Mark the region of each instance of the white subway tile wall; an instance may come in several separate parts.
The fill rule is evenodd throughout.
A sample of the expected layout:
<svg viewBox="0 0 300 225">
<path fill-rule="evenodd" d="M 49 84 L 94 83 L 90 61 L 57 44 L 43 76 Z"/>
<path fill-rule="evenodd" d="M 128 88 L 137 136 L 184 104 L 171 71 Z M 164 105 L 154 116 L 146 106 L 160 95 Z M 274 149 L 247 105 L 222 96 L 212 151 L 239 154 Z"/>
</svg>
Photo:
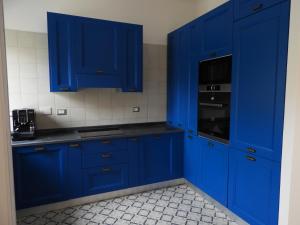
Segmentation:
<svg viewBox="0 0 300 225">
<path fill-rule="evenodd" d="M 70 93 L 51 93 L 49 90 L 49 70 L 48 53 L 47 34 L 12 30 L 6 30 L 6 39 L 7 61 L 9 93 L 10 110 L 22 108 L 34 108 L 37 112 L 37 128 L 42 129 L 66 127 L 90 126 L 114 124 L 136 123 L 149 122 L 158 122 L 166 120 L 166 105 L 167 51 L 166 46 L 160 45 L 144 44 L 143 48 L 144 54 L 144 89 L 143 93 L 123 93 L 116 89 L 85 89 L 78 92 Z M 67 109 L 67 115 L 56 115 L 57 109 Z M 140 112 L 132 112 L 132 107 L 136 106 L 140 107 Z M 52 115 L 45 113 L 45 109 L 52 108 Z"/>
</svg>

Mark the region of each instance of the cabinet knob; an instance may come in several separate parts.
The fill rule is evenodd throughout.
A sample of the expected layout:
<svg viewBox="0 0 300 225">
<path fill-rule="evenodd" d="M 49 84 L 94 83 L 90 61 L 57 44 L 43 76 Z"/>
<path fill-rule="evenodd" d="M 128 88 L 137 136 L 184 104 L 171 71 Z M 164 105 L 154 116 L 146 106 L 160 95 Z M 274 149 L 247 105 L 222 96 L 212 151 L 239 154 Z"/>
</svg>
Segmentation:
<svg viewBox="0 0 300 225">
<path fill-rule="evenodd" d="M 62 91 L 68 91 L 70 89 L 67 87 L 60 87 L 59 90 Z"/>
<path fill-rule="evenodd" d="M 156 138 L 157 138 L 157 139 L 161 137 L 162 136 L 158 134 L 153 136 Z"/>
<path fill-rule="evenodd" d="M 212 57 L 212 58 L 217 56 L 217 53 L 216 52 L 212 52 L 211 54 L 210 52 L 210 57 Z"/>
<path fill-rule="evenodd" d="M 69 147 L 72 148 L 76 148 L 80 147 L 80 144 L 76 143 L 72 144 L 70 144 Z"/>
<path fill-rule="evenodd" d="M 37 151 L 41 151 L 45 150 L 45 147 L 39 146 L 40 147 L 35 147 L 34 150 Z"/>
<path fill-rule="evenodd" d="M 131 138 L 128 140 L 133 141 L 137 141 L 137 138 Z"/>
<path fill-rule="evenodd" d="M 250 161 L 255 162 L 256 160 L 256 158 L 250 156 L 246 156 L 246 159 Z"/>
<path fill-rule="evenodd" d="M 213 148 L 214 146 L 215 145 L 211 142 L 208 142 L 208 146 L 209 148 Z"/>
<path fill-rule="evenodd" d="M 193 134 L 193 130 L 188 130 L 188 133 Z"/>
<path fill-rule="evenodd" d="M 255 4 L 252 8 L 252 9 L 254 12 L 258 11 L 262 9 L 264 5 L 262 3 L 259 3 Z"/>
<path fill-rule="evenodd" d="M 106 168 L 102 168 L 101 171 L 103 173 L 108 173 L 112 171 L 113 170 L 109 167 L 104 167 Z"/>
<path fill-rule="evenodd" d="M 111 144 L 111 141 L 109 140 L 104 140 L 100 142 L 103 144 Z"/>
<path fill-rule="evenodd" d="M 102 153 L 101 156 L 103 158 L 111 158 L 112 156 L 112 154 L 110 153 Z"/>
<path fill-rule="evenodd" d="M 250 147 L 248 147 L 247 150 L 248 151 L 251 153 L 256 153 L 256 150 L 254 148 Z"/>
<path fill-rule="evenodd" d="M 189 135 L 189 136 L 186 137 L 189 139 L 193 139 L 193 137 Z"/>
</svg>

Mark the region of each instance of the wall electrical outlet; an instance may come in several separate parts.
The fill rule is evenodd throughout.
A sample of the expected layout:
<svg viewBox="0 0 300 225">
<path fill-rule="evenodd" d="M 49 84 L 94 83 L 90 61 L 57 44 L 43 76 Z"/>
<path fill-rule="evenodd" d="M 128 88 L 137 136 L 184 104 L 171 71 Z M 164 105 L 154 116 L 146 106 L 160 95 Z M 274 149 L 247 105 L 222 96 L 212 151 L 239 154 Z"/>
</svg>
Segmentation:
<svg viewBox="0 0 300 225">
<path fill-rule="evenodd" d="M 67 109 L 57 109 L 57 115 L 67 115 Z"/>
<path fill-rule="evenodd" d="M 140 107 L 136 106 L 132 108 L 132 112 L 140 112 Z"/>
</svg>

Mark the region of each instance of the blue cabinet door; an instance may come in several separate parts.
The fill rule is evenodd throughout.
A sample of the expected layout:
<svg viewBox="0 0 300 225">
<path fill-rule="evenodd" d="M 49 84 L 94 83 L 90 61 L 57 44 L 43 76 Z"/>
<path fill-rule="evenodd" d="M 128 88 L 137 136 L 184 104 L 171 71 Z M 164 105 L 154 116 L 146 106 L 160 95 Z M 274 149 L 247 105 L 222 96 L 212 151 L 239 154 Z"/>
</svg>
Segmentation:
<svg viewBox="0 0 300 225">
<path fill-rule="evenodd" d="M 67 182 L 66 193 L 68 198 L 70 199 L 79 197 L 83 195 L 83 189 L 82 168 L 82 152 L 81 143 L 70 143 L 69 145 L 68 143 L 67 158 L 67 179 L 66 177 Z"/>
<path fill-rule="evenodd" d="M 74 77 L 71 73 L 70 65 L 69 60 L 70 62 L 70 42 L 71 38 L 70 29 L 70 17 L 65 15 L 53 13 L 47 13 L 48 31 L 48 41 L 49 57 L 50 79 L 50 92 L 73 91 L 77 91 L 77 83 Z"/>
<path fill-rule="evenodd" d="M 232 37 L 233 17 L 233 13 L 232 4 L 230 0 L 229 2 L 222 5 L 206 14 L 201 18 L 202 22 L 201 36 L 203 36 L 199 40 L 201 44 L 201 48 L 200 49 L 202 58 L 206 59 L 209 58 L 213 58 L 229 54 L 231 54 L 232 50 Z"/>
<path fill-rule="evenodd" d="M 274 160 L 280 160 L 281 156 L 284 107 L 286 71 L 288 39 L 289 13 L 289 3 L 285 2 L 263 11 L 236 23 L 234 30 L 233 80 L 231 139 L 233 146 L 246 151 Z"/>
<path fill-rule="evenodd" d="M 192 51 L 191 55 L 193 55 L 194 59 L 198 61 L 205 59 L 218 57 L 226 55 L 231 54 L 232 50 L 232 38 L 233 16 L 232 4 L 230 0 L 229 2 L 224 4 L 219 7 L 200 17 L 196 20 L 191 23 L 192 31 L 192 35 L 191 39 L 192 45 L 191 51 Z"/>
<path fill-rule="evenodd" d="M 179 111 L 177 95 L 178 74 L 178 57 L 179 41 L 179 37 L 176 32 L 174 32 L 168 35 L 168 67 L 167 88 L 167 120 L 169 124 L 173 126 L 177 126 L 178 122 L 178 113 Z"/>
<path fill-rule="evenodd" d="M 230 153 L 230 161 L 228 205 L 230 210 L 231 210 L 252 225 L 274 225 L 278 223 L 279 188 L 280 182 L 280 164 L 276 162 L 257 157 L 231 148 Z"/>
<path fill-rule="evenodd" d="M 260 12 L 260 11 L 265 9 L 278 3 L 283 1 L 285 0 L 234 0 L 234 18 L 237 20 L 250 15 Z"/>
<path fill-rule="evenodd" d="M 229 164 L 228 153 L 228 146 L 217 142 L 208 140 L 203 138 L 201 141 L 202 158 L 201 171 L 201 181 L 200 185 L 202 190 L 222 204 L 226 206 L 227 204 L 228 178 L 228 168 Z"/>
<path fill-rule="evenodd" d="M 200 188 L 201 177 L 202 159 L 202 147 L 198 137 L 188 134 L 185 137 L 184 159 L 184 177 L 190 182 L 197 187 Z"/>
<path fill-rule="evenodd" d="M 41 147 L 31 147 L 17 148 L 13 149 L 14 163 L 15 188 L 16 198 L 16 204 L 18 209 L 45 204 L 66 199 L 65 191 L 66 185 L 66 164 L 67 150 L 65 145 L 49 145 Z"/>
<path fill-rule="evenodd" d="M 126 31 L 123 26 L 119 23 L 114 22 L 77 17 L 74 17 L 72 21 L 71 32 L 71 58 L 72 72 L 75 76 L 78 82 L 78 88 L 95 87 L 122 87 L 122 72 L 126 72 Z"/>
<path fill-rule="evenodd" d="M 182 158 L 183 142 L 183 138 L 178 137 L 177 135 L 173 136 L 170 134 L 159 134 L 157 135 L 152 135 L 144 137 L 143 138 L 142 148 L 140 152 L 140 172 L 141 184 L 147 184 L 152 183 L 178 178 L 182 176 Z"/>
<path fill-rule="evenodd" d="M 126 41 L 127 39 L 126 48 L 126 73 L 123 73 L 123 77 L 122 92 L 143 92 L 143 27 L 140 25 L 124 25 L 126 34 Z"/>
</svg>

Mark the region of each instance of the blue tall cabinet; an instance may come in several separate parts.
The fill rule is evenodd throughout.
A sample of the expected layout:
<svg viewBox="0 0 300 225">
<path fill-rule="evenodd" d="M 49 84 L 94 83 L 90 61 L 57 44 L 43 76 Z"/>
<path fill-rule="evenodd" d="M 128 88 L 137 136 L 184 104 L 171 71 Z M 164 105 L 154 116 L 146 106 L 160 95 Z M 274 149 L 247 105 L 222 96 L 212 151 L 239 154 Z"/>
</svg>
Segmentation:
<svg viewBox="0 0 300 225">
<path fill-rule="evenodd" d="M 63 91 L 76 91 L 82 88 L 119 88 L 126 92 L 142 92 L 142 57 L 143 29 L 141 25 L 130 24 L 103 20 L 52 13 L 48 13 L 48 32 L 49 54 L 50 78 L 50 89 L 52 92 Z"/>
<path fill-rule="evenodd" d="M 184 177 L 194 185 L 227 207 L 252 225 L 278 225 L 278 218 L 283 122 L 284 116 L 285 89 L 288 43 L 290 2 L 282 0 L 232 0 L 169 34 L 169 60 L 169 84 L 181 83 L 181 86 L 171 86 L 172 92 L 168 93 L 168 110 L 168 121 L 175 121 L 185 121 L 183 128 L 185 132 L 184 167 Z M 198 95 L 199 61 L 231 54 L 233 59 L 230 135 L 229 143 L 222 143 L 202 137 L 197 134 Z M 180 53 L 182 46 L 188 46 L 188 62 L 184 73 L 177 62 L 185 62 Z M 181 99 L 185 99 L 186 114 L 179 114 L 180 98 L 175 96 L 185 91 Z M 187 32 L 187 39 L 185 44 L 180 43 L 182 32 Z M 178 74 L 186 74 L 185 78 L 188 82 L 187 86 L 182 85 L 182 78 Z M 173 109 L 178 110 L 175 118 Z M 179 127 L 177 122 L 172 125 Z"/>
</svg>

